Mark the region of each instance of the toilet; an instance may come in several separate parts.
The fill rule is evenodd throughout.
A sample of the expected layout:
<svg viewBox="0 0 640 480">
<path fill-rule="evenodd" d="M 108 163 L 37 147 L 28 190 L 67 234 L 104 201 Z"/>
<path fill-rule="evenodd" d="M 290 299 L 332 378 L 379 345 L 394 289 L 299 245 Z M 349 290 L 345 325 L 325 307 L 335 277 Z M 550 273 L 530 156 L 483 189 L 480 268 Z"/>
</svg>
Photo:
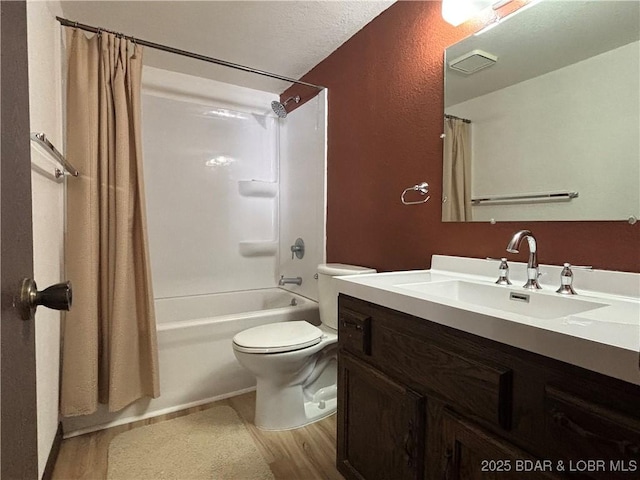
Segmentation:
<svg viewBox="0 0 640 480">
<path fill-rule="evenodd" d="M 317 327 L 303 320 L 273 323 L 250 328 L 235 335 L 233 339 L 234 354 L 241 365 L 253 373 L 257 379 L 256 396 L 255 425 L 262 430 L 285 430 L 298 428 L 321 419 L 335 412 L 337 404 L 337 289 L 331 277 L 377 272 L 373 269 L 343 264 L 320 264 L 318 268 L 318 294 L 321 325 Z"/>
</svg>

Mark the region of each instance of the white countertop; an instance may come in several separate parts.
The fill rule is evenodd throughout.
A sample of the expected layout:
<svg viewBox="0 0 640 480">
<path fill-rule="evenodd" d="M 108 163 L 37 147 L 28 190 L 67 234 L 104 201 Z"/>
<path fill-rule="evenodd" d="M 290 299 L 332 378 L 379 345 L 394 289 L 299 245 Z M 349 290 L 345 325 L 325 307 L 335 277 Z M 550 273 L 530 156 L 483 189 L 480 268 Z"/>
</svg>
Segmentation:
<svg viewBox="0 0 640 480">
<path fill-rule="evenodd" d="M 509 261 L 511 286 L 495 286 L 494 282 L 498 277 L 498 262 L 478 259 L 434 255 L 431 270 L 395 272 L 335 277 L 338 292 L 463 331 L 572 364 L 632 383 L 640 385 L 640 274 L 597 270 L 589 271 L 574 269 L 574 287 L 579 295 L 567 297 L 554 293 L 560 283 L 560 266 L 540 265 L 542 290 L 532 291 L 521 288 L 526 280 L 526 264 Z M 585 301 L 598 303 L 597 308 L 556 318 L 538 318 L 435 294 L 432 286 L 445 281 L 464 281 L 478 286 L 485 285 L 505 289 L 505 298 L 510 292 L 531 294 L 533 306 L 535 300 L 559 302 Z"/>
</svg>

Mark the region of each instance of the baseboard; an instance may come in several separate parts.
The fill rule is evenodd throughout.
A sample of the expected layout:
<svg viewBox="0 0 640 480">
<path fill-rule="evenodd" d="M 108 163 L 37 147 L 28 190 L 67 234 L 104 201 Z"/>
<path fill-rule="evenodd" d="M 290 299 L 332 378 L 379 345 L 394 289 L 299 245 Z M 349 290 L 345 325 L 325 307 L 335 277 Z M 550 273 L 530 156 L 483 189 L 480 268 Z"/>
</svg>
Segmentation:
<svg viewBox="0 0 640 480">
<path fill-rule="evenodd" d="M 60 449 L 63 438 L 63 429 L 62 422 L 60 422 L 54 438 L 44 471 L 42 475 L 42 480 L 51 480 L 53 477 L 53 473 Z"/>
</svg>

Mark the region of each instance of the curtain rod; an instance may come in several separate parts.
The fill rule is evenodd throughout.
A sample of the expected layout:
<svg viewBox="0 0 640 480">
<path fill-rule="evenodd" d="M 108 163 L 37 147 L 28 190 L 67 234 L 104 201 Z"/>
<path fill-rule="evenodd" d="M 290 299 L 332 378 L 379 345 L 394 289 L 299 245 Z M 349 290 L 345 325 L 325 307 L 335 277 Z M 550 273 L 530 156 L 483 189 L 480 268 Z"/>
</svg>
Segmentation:
<svg viewBox="0 0 640 480">
<path fill-rule="evenodd" d="M 445 114 L 444 116 L 445 118 L 449 118 L 461 120 L 465 123 L 472 123 L 471 120 L 459 117 L 452 115 Z"/>
<path fill-rule="evenodd" d="M 211 57 L 152 42 L 126 35 L 103 28 L 99 28 L 73 21 L 60 17 L 55 18 L 63 26 L 68 26 L 95 33 L 106 32 L 115 34 L 120 37 L 130 40 L 140 45 L 175 54 L 239 70 L 264 76 L 280 80 L 311 87 L 321 90 L 325 87 L 309 83 L 269 72 L 256 69 L 242 65 Z"/>
</svg>

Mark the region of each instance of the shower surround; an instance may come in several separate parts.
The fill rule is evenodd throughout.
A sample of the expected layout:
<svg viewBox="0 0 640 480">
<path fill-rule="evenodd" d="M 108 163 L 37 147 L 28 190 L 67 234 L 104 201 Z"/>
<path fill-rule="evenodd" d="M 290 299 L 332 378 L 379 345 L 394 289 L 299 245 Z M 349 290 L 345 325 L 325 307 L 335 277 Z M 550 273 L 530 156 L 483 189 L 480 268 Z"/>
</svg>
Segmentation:
<svg viewBox="0 0 640 480">
<path fill-rule="evenodd" d="M 277 95 L 145 66 L 143 73 L 143 141 L 149 239 L 158 332 L 161 395 L 158 399 L 139 401 L 115 414 L 102 408 L 94 415 L 64 419 L 66 437 L 174 411 L 255 389 L 255 379 L 236 362 L 231 346 L 232 336 L 246 328 L 276 321 L 305 320 L 318 324 L 316 266 L 325 261 L 326 164 L 326 90 L 288 115 L 287 119 L 277 119 L 270 102 L 280 100 Z M 305 240 L 306 252 L 303 259 L 291 259 L 290 247 L 299 236 Z M 303 277 L 303 284 L 276 288 L 280 275 Z"/>
</svg>

